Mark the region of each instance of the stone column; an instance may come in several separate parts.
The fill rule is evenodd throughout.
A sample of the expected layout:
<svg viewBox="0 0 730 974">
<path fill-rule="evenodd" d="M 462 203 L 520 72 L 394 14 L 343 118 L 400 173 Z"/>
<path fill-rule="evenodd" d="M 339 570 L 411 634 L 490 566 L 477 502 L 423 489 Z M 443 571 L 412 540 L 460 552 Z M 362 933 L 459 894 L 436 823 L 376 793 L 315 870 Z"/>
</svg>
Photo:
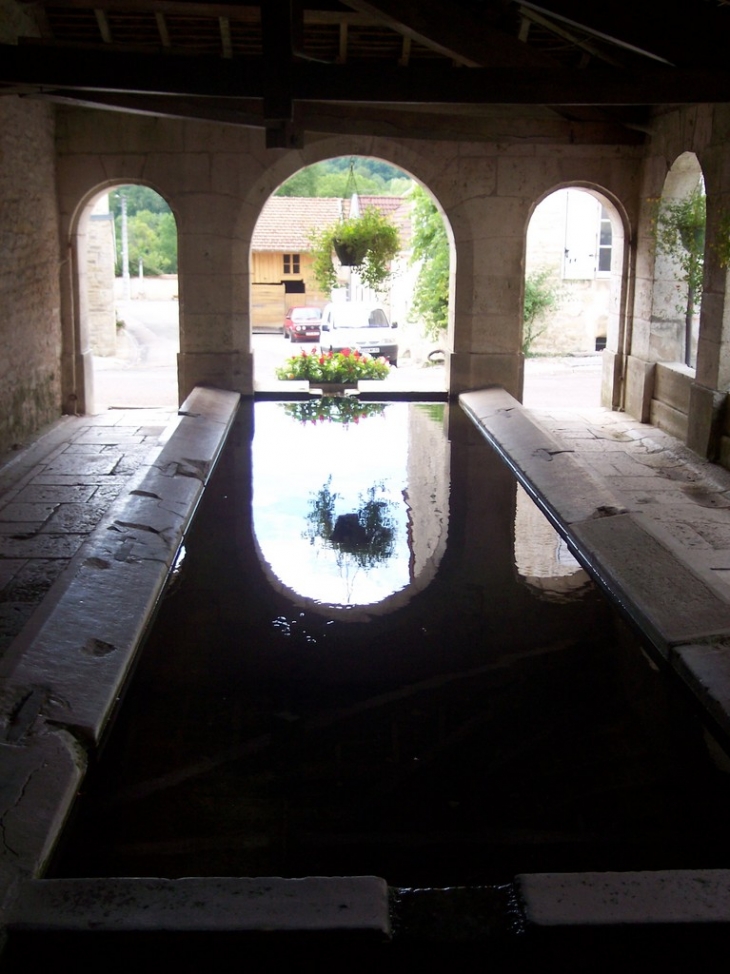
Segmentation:
<svg viewBox="0 0 730 974">
<path fill-rule="evenodd" d="M 521 329 L 524 282 L 524 236 L 525 218 L 518 200 L 491 196 L 480 196 L 464 201 L 456 212 L 449 212 L 456 240 L 456 257 L 453 334 L 447 363 L 451 396 L 492 384 L 500 385 L 517 398 L 521 398 L 523 387 L 523 357 L 521 349 Z"/>
<path fill-rule="evenodd" d="M 211 194 L 200 194 L 184 200 L 186 212 L 180 222 L 179 250 L 180 352 L 178 358 L 179 395 L 181 403 L 197 384 L 232 390 L 247 396 L 253 395 L 253 359 L 250 344 L 249 303 L 249 241 L 237 238 L 234 231 L 236 212 L 229 199 Z"/>
<path fill-rule="evenodd" d="M 727 266 L 727 227 L 730 211 L 730 192 L 712 192 L 714 186 L 726 187 L 730 180 L 730 151 L 724 150 L 719 158 L 712 158 L 707 174 L 707 229 L 705 257 L 704 285 L 695 377 L 690 393 L 687 445 L 701 456 L 716 460 L 720 455 L 721 426 L 730 382 L 730 303 L 728 291 L 729 273 Z"/>
</svg>

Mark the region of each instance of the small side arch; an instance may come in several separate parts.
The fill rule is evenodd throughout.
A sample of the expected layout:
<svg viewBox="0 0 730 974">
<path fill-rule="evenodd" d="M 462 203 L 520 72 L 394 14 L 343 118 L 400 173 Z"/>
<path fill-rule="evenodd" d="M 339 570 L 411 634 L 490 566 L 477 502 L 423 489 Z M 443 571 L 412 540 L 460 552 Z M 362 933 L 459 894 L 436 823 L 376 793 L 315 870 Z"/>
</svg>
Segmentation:
<svg viewBox="0 0 730 974">
<path fill-rule="evenodd" d="M 625 244 L 630 238 L 629 218 L 621 202 L 606 188 L 591 182 L 572 181 L 556 185 L 545 191 L 531 206 L 525 228 L 525 273 L 546 269 L 564 307 L 563 315 L 552 310 L 544 320 L 547 336 L 536 348 L 550 354 L 570 354 L 603 351 L 600 403 L 610 408 L 619 408 L 622 400 L 620 361 L 625 354 L 628 340 L 626 307 L 629 298 L 630 248 Z M 523 320 L 523 349 L 533 336 L 526 334 Z M 565 323 L 572 323 L 572 329 L 566 329 Z"/>
<path fill-rule="evenodd" d="M 61 278 L 63 336 L 62 359 L 63 393 L 63 411 L 72 414 L 93 413 L 97 407 L 94 385 L 94 376 L 88 296 L 89 230 L 94 208 L 101 198 L 120 186 L 129 185 L 146 186 L 164 199 L 173 214 L 179 234 L 179 216 L 174 203 L 160 187 L 148 181 L 131 176 L 127 178 L 119 177 L 98 183 L 83 193 L 72 207 L 66 225 L 62 230 L 67 240 L 68 256 Z M 179 288 L 184 285 L 180 279 Z"/>
</svg>

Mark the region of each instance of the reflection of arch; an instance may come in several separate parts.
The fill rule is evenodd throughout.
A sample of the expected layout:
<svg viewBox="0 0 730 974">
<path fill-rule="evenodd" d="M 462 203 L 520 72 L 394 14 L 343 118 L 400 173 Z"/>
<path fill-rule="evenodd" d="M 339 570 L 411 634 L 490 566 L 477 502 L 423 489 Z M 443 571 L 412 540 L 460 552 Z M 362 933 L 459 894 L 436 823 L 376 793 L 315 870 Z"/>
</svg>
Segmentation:
<svg viewBox="0 0 730 974">
<path fill-rule="evenodd" d="M 128 179 L 118 178 L 103 183 L 84 193 L 77 203 L 69 221 L 69 245 L 70 261 L 64 288 L 64 300 L 68 303 L 70 314 L 63 319 L 72 326 L 65 329 L 63 353 L 66 403 L 65 407 L 68 412 L 91 413 L 95 408 L 93 369 L 88 299 L 89 228 L 94 208 L 98 201 L 117 187 L 125 185 L 145 185 L 163 198 L 169 204 L 178 225 L 177 215 L 166 196 L 154 185 L 133 177 Z"/>
<path fill-rule="evenodd" d="M 655 254 L 651 317 L 652 325 L 650 349 L 651 360 L 655 362 L 670 362 L 693 367 L 696 359 L 699 325 L 699 313 L 695 314 L 690 324 L 690 347 L 687 349 L 685 314 L 683 306 L 687 298 L 687 286 L 682 280 L 683 272 L 674 257 L 658 250 Z M 703 185 L 703 175 L 698 159 L 693 152 L 687 151 L 678 156 L 665 178 L 661 196 L 662 203 L 685 199 Z"/>
<path fill-rule="evenodd" d="M 574 598 L 579 598 L 591 583 L 590 578 L 570 552 L 566 543 L 518 482 L 516 486 L 516 498 L 514 532 L 514 558 L 518 577 L 540 598 L 550 601 L 569 601 Z"/>
<path fill-rule="evenodd" d="M 372 477 L 377 480 L 386 471 L 393 475 L 394 464 L 403 461 L 395 480 L 407 484 L 402 493 L 406 508 L 405 540 L 407 544 L 406 582 L 379 600 L 344 604 L 327 599 L 332 589 L 322 589 L 320 595 L 302 594 L 296 587 L 297 572 L 304 571 L 298 534 L 305 525 L 298 506 L 292 517 L 289 503 L 278 506 L 272 492 L 303 498 L 311 479 L 292 454 L 279 414 L 273 412 L 280 404 L 259 403 L 256 410 L 272 407 L 266 415 L 273 419 L 273 425 L 267 423 L 262 412 L 258 412 L 261 443 L 252 447 L 252 477 L 254 500 L 252 523 L 253 540 L 262 571 L 274 590 L 313 613 L 354 622 L 389 613 L 407 604 L 433 581 L 446 549 L 449 520 L 450 446 L 442 428 L 443 406 L 412 403 L 395 403 L 387 406 L 394 414 L 388 437 L 389 451 L 381 451 L 381 458 L 369 454 L 368 467 L 372 466 Z M 374 428 L 370 446 L 384 444 L 382 428 Z M 293 476 L 282 475 L 282 455 L 292 464 Z M 328 468 L 315 458 L 318 478 Z M 263 516 L 257 517 L 257 497 L 263 498 Z M 308 574 L 302 588 L 311 587 L 312 576 Z M 269 445 L 275 435 L 276 451 L 270 451 Z M 286 561 L 281 558 L 282 543 L 286 549 Z M 364 445 L 360 437 L 356 453 Z M 308 445 L 303 456 L 311 456 Z M 387 461 L 379 468 L 378 459 Z M 402 445 L 402 454 L 394 455 Z"/>
<path fill-rule="evenodd" d="M 566 354 L 594 351 L 604 347 L 613 353 L 620 352 L 624 343 L 628 250 L 624 245 L 628 235 L 628 221 L 624 210 L 616 198 L 602 187 L 587 183 L 573 182 L 560 185 L 544 193 L 531 210 L 525 233 L 525 262 L 526 272 L 546 266 L 555 268 L 554 279 L 562 290 L 562 310 L 549 317 L 557 326 L 544 345 L 543 351 Z M 608 405 L 618 405 L 618 390 L 608 390 Z M 566 328 L 572 324 L 570 332 L 566 335 Z"/>
</svg>

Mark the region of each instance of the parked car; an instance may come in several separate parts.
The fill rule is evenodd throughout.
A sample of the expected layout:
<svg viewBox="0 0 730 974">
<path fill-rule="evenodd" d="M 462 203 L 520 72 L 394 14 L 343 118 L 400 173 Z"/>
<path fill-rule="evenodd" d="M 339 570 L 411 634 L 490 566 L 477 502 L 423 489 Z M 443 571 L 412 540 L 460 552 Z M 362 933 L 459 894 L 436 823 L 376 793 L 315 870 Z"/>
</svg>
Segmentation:
<svg viewBox="0 0 730 974">
<path fill-rule="evenodd" d="M 390 324 L 386 313 L 382 307 L 362 304 L 355 301 L 327 304 L 322 314 L 320 344 L 323 351 L 341 351 L 346 348 L 357 349 L 374 357 L 385 357 L 392 366 L 397 366 L 398 356 L 397 337 L 393 330 L 397 328 L 397 322 Z"/>
<path fill-rule="evenodd" d="M 320 321 L 322 314 L 322 310 L 316 307 L 304 306 L 297 306 L 289 309 L 284 319 L 282 327 L 282 333 L 285 338 L 289 338 L 292 342 L 309 341 L 319 341 L 320 335 Z"/>
</svg>

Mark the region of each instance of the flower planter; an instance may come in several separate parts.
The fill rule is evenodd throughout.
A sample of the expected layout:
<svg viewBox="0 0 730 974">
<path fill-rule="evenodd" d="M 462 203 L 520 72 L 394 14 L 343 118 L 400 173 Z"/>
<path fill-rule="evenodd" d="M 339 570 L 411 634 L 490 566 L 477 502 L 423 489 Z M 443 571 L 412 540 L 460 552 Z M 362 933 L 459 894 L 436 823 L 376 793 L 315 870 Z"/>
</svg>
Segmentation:
<svg viewBox="0 0 730 974">
<path fill-rule="evenodd" d="M 312 379 L 309 384 L 310 393 L 320 392 L 324 395 L 332 396 L 333 395 L 344 395 L 349 391 L 357 391 L 359 387 L 357 383 L 334 383 L 318 382 Z"/>
</svg>

